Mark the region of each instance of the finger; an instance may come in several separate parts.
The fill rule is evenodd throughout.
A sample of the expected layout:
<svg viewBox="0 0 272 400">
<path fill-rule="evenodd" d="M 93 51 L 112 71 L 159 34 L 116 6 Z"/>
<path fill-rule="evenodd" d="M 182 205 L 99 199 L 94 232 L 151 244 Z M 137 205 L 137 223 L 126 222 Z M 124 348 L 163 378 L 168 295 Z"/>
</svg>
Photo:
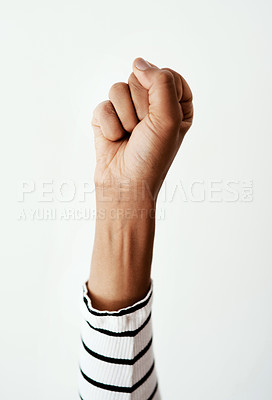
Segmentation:
<svg viewBox="0 0 272 400">
<path fill-rule="evenodd" d="M 148 98 L 148 92 L 140 83 L 136 77 L 134 73 L 132 73 L 129 78 L 128 81 L 129 88 L 131 95 L 132 100 L 134 105 L 137 116 L 140 121 L 148 114 L 149 103 Z"/>
<path fill-rule="evenodd" d="M 149 101 L 149 118 L 156 129 L 167 129 L 176 128 L 180 126 L 182 116 L 177 94 L 175 82 L 173 75 L 170 71 L 160 69 L 151 65 L 143 59 L 139 58 L 133 62 L 133 70 L 135 75 L 142 86 L 148 91 Z"/>
<path fill-rule="evenodd" d="M 177 96 L 179 102 L 181 101 L 183 89 L 182 88 L 181 76 L 175 71 L 169 68 L 162 68 L 162 70 L 169 71 L 173 76 L 175 83 L 176 88 Z"/>
<path fill-rule="evenodd" d="M 163 68 L 163 70 L 165 70 L 170 71 L 173 75 L 175 82 L 177 92 L 177 96 L 182 108 L 183 118 L 184 121 L 192 121 L 193 115 L 193 106 L 192 102 L 193 98 L 192 92 L 187 82 L 186 81 L 180 74 L 173 70 L 169 68 Z"/>
<path fill-rule="evenodd" d="M 104 137 L 112 141 L 116 141 L 122 138 L 126 133 L 124 129 L 121 124 L 119 119 L 111 102 L 111 101 L 107 100 L 99 104 L 94 111 L 92 122 L 94 128 L 100 128 L 101 131 Z M 99 129 L 95 129 L 96 133 Z"/>
<path fill-rule="evenodd" d="M 191 124 L 193 119 L 193 95 L 191 90 L 188 84 L 185 79 L 181 76 L 180 76 L 182 84 L 182 97 L 180 103 L 182 107 L 183 113 L 183 120 Z"/>
<path fill-rule="evenodd" d="M 114 107 L 115 110 L 124 129 L 126 131 L 131 133 L 135 127 L 138 123 L 138 120 L 129 90 L 128 84 L 122 82 L 114 84 L 111 88 L 109 92 L 109 98 Z"/>
</svg>

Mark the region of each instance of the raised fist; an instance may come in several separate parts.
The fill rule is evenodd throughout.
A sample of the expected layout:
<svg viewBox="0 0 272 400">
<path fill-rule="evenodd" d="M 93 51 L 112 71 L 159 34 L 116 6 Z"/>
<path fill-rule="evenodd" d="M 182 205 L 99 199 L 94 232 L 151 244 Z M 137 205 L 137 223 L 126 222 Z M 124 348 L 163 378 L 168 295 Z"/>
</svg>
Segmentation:
<svg viewBox="0 0 272 400">
<path fill-rule="evenodd" d="M 132 188 L 137 187 L 140 182 L 145 182 L 155 199 L 171 164 L 180 146 L 185 134 L 192 124 L 193 115 L 192 94 L 190 89 L 183 77 L 173 70 L 166 68 L 160 69 L 141 58 L 137 58 L 133 64 L 133 72 L 130 76 L 127 83 L 122 82 L 113 84 L 109 92 L 109 99 L 99 104 L 95 109 L 92 122 L 94 131 L 97 162 L 95 174 L 95 183 L 97 188 L 102 187 L 118 188 L 120 184 L 126 183 Z"/>
</svg>

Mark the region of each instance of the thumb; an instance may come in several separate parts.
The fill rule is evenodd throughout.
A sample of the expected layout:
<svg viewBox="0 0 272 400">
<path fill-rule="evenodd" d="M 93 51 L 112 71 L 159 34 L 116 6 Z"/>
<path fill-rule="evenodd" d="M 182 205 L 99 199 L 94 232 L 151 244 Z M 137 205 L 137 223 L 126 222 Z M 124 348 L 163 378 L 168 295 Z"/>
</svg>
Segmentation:
<svg viewBox="0 0 272 400">
<path fill-rule="evenodd" d="M 148 91 L 149 101 L 149 117 L 155 129 L 166 129 L 179 127 L 182 119 L 182 114 L 180 105 L 178 99 L 174 76 L 169 70 L 162 70 L 155 66 L 150 64 L 145 60 L 141 58 L 134 59 L 133 67 L 133 71 L 140 84 Z"/>
</svg>

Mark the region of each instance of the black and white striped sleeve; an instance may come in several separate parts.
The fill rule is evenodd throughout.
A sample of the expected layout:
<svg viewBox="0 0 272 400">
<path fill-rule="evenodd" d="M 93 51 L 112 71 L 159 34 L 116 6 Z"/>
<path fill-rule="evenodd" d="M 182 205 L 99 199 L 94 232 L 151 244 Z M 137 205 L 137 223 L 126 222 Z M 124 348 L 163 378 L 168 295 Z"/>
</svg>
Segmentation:
<svg viewBox="0 0 272 400">
<path fill-rule="evenodd" d="M 130 307 L 113 312 L 99 311 L 93 308 L 85 284 L 83 290 L 83 297 L 81 303 L 81 313 L 82 317 L 79 383 L 79 393 L 82 400 L 160 400 L 157 378 L 155 367 L 152 343 L 152 323 L 151 319 L 152 297 L 152 285 L 145 298 Z"/>
</svg>

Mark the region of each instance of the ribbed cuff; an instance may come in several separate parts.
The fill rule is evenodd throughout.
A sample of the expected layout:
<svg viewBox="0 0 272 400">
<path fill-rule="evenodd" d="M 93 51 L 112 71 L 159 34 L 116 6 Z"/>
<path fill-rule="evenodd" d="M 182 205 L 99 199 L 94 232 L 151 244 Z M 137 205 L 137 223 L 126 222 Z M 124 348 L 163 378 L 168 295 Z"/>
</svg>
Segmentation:
<svg viewBox="0 0 272 400">
<path fill-rule="evenodd" d="M 151 312 L 153 297 L 153 282 L 151 282 L 150 289 L 145 297 L 131 306 L 115 311 L 102 311 L 95 309 L 92 305 L 90 297 L 88 296 L 88 292 L 86 284 L 83 285 L 83 303 L 81 300 L 81 310 L 83 318 L 96 330 L 107 330 L 118 333 L 126 331 L 137 331 L 150 316 Z"/>
</svg>

